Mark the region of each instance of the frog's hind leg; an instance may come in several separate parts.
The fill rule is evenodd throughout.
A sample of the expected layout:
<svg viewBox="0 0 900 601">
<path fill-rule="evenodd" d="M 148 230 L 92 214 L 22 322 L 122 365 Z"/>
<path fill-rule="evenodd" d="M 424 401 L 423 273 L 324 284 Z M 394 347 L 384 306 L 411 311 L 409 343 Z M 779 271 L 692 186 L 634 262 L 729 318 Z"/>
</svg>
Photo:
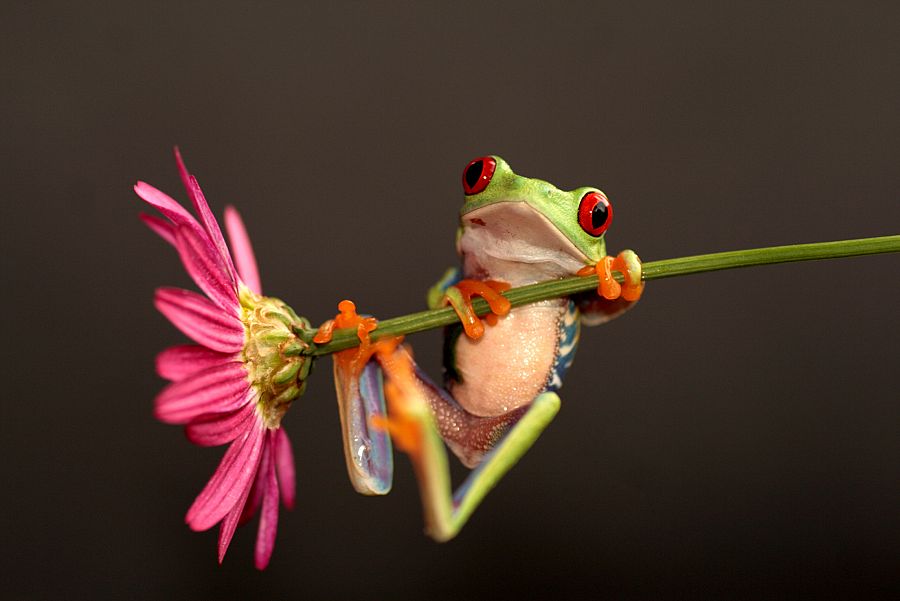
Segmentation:
<svg viewBox="0 0 900 601">
<path fill-rule="evenodd" d="M 370 359 L 363 367 L 353 366 L 350 370 L 335 360 L 334 373 L 347 468 L 352 485 L 357 492 L 368 495 L 386 495 L 391 489 L 393 471 L 392 448 L 390 438 L 384 431 L 371 428 L 371 421 L 386 414 L 385 401 L 382 388 L 383 378 L 381 367 L 376 360 Z"/>
<path fill-rule="evenodd" d="M 438 541 L 447 541 L 455 536 L 485 496 L 519 460 L 556 415 L 560 405 L 560 398 L 553 392 L 541 393 L 531 405 L 523 409 L 514 424 L 502 426 L 505 432 L 495 446 L 481 458 L 480 462 L 457 491 L 452 493 L 447 453 L 426 393 L 406 352 L 399 350 L 388 356 L 381 356 L 380 360 L 388 377 L 385 387 L 388 401 L 388 419 L 374 419 L 375 424 L 387 429 L 397 447 L 409 454 L 417 475 L 424 512 L 427 533 Z"/>
<path fill-rule="evenodd" d="M 414 365 L 417 385 L 421 394 L 430 407 L 436 428 L 443 441 L 466 467 L 472 469 L 480 465 L 484 456 L 494 448 L 510 429 L 527 412 L 528 406 L 524 406 L 497 416 L 476 416 L 467 411 L 443 388 L 437 386 L 420 370 Z"/>
</svg>

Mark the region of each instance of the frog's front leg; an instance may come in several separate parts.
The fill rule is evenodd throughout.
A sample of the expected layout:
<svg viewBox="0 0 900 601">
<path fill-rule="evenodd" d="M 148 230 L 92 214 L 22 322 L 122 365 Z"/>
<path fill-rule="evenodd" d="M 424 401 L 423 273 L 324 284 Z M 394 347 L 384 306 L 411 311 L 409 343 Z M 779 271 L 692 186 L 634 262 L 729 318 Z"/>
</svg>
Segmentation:
<svg viewBox="0 0 900 601">
<path fill-rule="evenodd" d="M 490 325 L 494 325 L 498 316 L 503 316 L 509 313 L 511 306 L 509 302 L 501 293 L 511 287 L 508 283 L 494 280 L 461 279 L 458 268 L 449 268 L 435 286 L 430 287 L 427 295 L 428 307 L 433 310 L 449 304 L 457 314 L 468 337 L 472 339 L 479 339 L 484 334 L 484 326 L 474 310 L 471 300 L 472 296 L 480 296 L 488 302 L 491 312 L 483 318 Z"/>
<path fill-rule="evenodd" d="M 440 279 L 427 291 L 427 305 L 429 309 L 438 309 L 444 306 L 444 300 L 447 290 L 459 282 L 462 278 L 459 267 L 452 267 L 447 269 Z"/>
<path fill-rule="evenodd" d="M 598 274 L 598 287 L 596 293 L 576 295 L 575 299 L 582 316 L 582 322 L 588 325 L 599 325 L 619 315 L 632 306 L 640 298 L 644 288 L 641 260 L 633 250 L 624 250 L 615 257 L 604 256 L 594 265 L 587 266 L 578 271 L 578 275 L 589 275 L 594 273 Z M 613 278 L 612 271 L 619 271 L 625 278 L 624 284 L 620 284 Z"/>
<path fill-rule="evenodd" d="M 452 492 L 447 454 L 435 415 L 442 415 L 433 408 L 434 399 L 427 398 L 429 393 L 416 373 L 411 359 L 405 350 L 398 349 L 388 354 L 379 354 L 379 360 L 389 378 L 385 386 L 388 402 L 388 418 L 375 417 L 373 423 L 388 430 L 396 446 L 410 455 L 417 477 L 422 501 L 427 533 L 438 541 L 447 541 L 456 535 L 485 496 L 531 447 L 559 410 L 561 400 L 554 392 L 541 393 L 529 406 L 492 420 L 483 418 L 482 441 L 491 450 L 483 457 L 476 452 L 478 464 L 458 490 Z"/>
</svg>

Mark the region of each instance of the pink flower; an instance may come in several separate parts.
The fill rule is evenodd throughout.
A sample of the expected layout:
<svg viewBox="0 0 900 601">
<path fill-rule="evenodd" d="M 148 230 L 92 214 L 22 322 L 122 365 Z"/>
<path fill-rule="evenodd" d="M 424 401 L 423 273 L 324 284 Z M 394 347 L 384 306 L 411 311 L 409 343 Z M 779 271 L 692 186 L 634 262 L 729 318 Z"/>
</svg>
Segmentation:
<svg viewBox="0 0 900 601">
<path fill-rule="evenodd" d="M 160 288 L 155 293 L 155 307 L 196 344 L 172 346 L 158 355 L 156 364 L 159 375 L 171 382 L 155 399 L 155 416 L 163 422 L 184 425 L 188 440 L 203 447 L 231 443 L 216 471 L 187 512 L 186 522 L 195 532 L 220 524 L 218 555 L 221 564 L 237 525 L 245 523 L 261 508 L 255 551 L 255 566 L 263 570 L 270 560 L 276 535 L 279 497 L 290 510 L 295 502 L 295 471 L 290 443 L 279 422 L 292 401 L 303 392 L 310 361 L 301 353 L 309 345 L 299 336 L 309 324 L 278 299 L 262 296 L 256 261 L 243 223 L 235 208 L 226 207 L 225 224 L 234 254 L 234 261 L 196 179 L 188 173 L 176 147 L 175 156 L 182 179 L 200 222 L 169 196 L 142 181 L 134 186 L 135 193 L 165 217 L 142 214 L 141 219 L 157 234 L 175 247 L 187 272 L 206 296 L 184 289 Z"/>
</svg>

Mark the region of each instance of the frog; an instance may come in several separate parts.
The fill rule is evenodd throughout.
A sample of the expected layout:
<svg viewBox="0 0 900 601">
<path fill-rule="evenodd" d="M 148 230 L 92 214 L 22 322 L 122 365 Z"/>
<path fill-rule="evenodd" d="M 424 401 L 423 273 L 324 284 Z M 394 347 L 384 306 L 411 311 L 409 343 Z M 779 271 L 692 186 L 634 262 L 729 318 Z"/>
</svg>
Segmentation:
<svg viewBox="0 0 900 601">
<path fill-rule="evenodd" d="M 426 295 L 429 308 L 452 307 L 460 322 L 444 329 L 444 383 L 437 384 L 415 364 L 411 349 L 399 339 L 370 340 L 378 320 L 358 315 L 352 301 L 341 301 L 338 315 L 321 326 L 314 342 L 328 342 L 334 328 L 356 327 L 360 346 L 334 354 L 334 372 L 348 473 L 353 487 L 362 494 L 383 495 L 391 490 L 393 471 L 393 445 L 409 455 L 418 480 L 427 534 L 439 542 L 454 538 L 487 494 L 532 446 L 560 410 L 561 400 L 558 393 L 577 349 L 582 325 L 597 326 L 625 312 L 639 300 L 643 291 L 641 260 L 633 250 L 624 250 L 613 257 L 606 253 L 605 234 L 613 220 L 613 206 L 604 192 L 591 186 L 564 191 L 547 182 L 517 175 L 501 157 L 489 154 L 470 161 L 462 172 L 463 202 L 455 242 L 461 265 L 448 269 Z M 597 292 L 537 302 L 513 308 L 502 293 L 507 289 L 572 275 L 598 274 Z M 447 449 L 471 472 L 457 490 L 452 490 Z M 471 300 L 476 295 L 485 299 L 491 310 L 483 319 L 476 314 Z M 621 285 L 613 276 L 613 270 L 625 277 Z"/>
</svg>

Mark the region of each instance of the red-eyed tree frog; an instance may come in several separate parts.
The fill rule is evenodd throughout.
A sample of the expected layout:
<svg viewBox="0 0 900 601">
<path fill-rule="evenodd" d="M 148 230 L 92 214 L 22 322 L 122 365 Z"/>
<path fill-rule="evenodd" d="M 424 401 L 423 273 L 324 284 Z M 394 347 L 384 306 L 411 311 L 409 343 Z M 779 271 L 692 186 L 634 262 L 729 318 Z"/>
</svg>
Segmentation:
<svg viewBox="0 0 900 601">
<path fill-rule="evenodd" d="M 367 334 L 376 327 L 375 319 L 358 317 L 351 301 L 342 301 L 338 316 L 321 327 L 315 342 L 327 342 L 334 327 L 356 327 L 362 346 L 335 354 L 335 378 L 349 475 L 355 489 L 364 494 L 380 495 L 390 491 L 393 471 L 391 441 L 411 457 L 419 483 L 428 535 L 442 542 L 455 536 L 487 493 L 532 445 L 561 407 L 557 391 L 574 357 L 581 324 L 595 325 L 613 318 L 637 301 L 642 291 L 640 259 L 628 249 L 614 258 L 606 255 L 604 235 L 613 217 L 612 205 L 602 191 L 587 187 L 565 192 L 546 182 L 516 175 L 501 157 L 485 156 L 471 161 L 462 174 L 464 197 L 456 243 L 463 265 L 450 270 L 427 294 L 430 308 L 451 304 L 463 323 L 445 330 L 443 387 L 432 382 L 412 361 L 410 353 L 395 340 L 369 343 Z M 600 281 L 597 294 L 538 302 L 513 309 L 499 293 L 505 288 L 596 271 Z M 451 488 L 445 444 L 472 472 L 455 494 Z M 491 306 L 487 329 L 475 314 L 470 300 L 473 295 L 483 296 Z M 625 278 L 623 286 L 612 279 L 611 270 L 621 271 Z M 382 389 L 385 372 L 388 376 L 387 407 Z"/>
</svg>

